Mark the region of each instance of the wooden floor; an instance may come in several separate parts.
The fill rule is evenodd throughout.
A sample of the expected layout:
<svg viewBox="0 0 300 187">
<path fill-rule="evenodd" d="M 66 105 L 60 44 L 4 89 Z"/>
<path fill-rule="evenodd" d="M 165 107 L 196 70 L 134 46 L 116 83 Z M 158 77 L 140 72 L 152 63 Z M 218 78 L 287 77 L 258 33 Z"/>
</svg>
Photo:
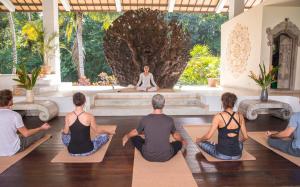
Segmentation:
<svg viewBox="0 0 300 187">
<path fill-rule="evenodd" d="M 103 117 L 97 118 L 98 124 L 117 124 L 118 128 L 105 157 L 104 161 L 99 164 L 70 164 L 50 163 L 51 160 L 62 147 L 60 139 L 60 131 L 63 126 L 63 118 L 59 117 L 50 122 L 52 127 L 51 131 L 53 138 L 38 148 L 0 175 L 0 187 L 16 187 L 20 186 L 29 187 L 93 187 L 99 186 L 104 187 L 130 187 L 132 179 L 133 159 L 133 147 L 128 143 L 124 149 L 121 144 L 121 138 L 128 130 L 137 126 L 140 117 Z M 292 163 L 262 146 L 250 139 L 245 144 L 245 148 L 257 158 L 257 161 L 230 162 L 208 163 L 193 145 L 189 146 L 186 155 L 186 159 L 199 186 L 203 187 L 218 186 L 240 186 L 244 187 L 249 186 L 300 186 L 300 168 Z M 280 130 L 285 128 L 288 122 L 269 116 L 260 116 L 257 120 L 246 123 L 249 131 Z M 187 117 L 174 117 L 177 126 L 185 137 L 188 135 L 179 127 L 184 124 L 199 124 L 207 123 L 211 120 L 211 116 Z M 26 118 L 25 121 L 28 127 L 36 127 L 42 123 L 36 118 Z"/>
</svg>

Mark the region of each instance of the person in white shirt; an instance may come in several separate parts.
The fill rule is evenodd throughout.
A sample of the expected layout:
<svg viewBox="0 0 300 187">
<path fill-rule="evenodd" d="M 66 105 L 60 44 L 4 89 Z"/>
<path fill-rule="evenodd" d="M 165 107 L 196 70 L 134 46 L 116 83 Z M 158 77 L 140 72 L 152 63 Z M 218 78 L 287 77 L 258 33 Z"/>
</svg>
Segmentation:
<svg viewBox="0 0 300 187">
<path fill-rule="evenodd" d="M 153 76 L 153 74 L 149 72 L 149 66 L 144 66 L 144 72 L 140 74 L 138 84 L 137 82 L 136 89 L 137 91 L 154 92 L 158 90 L 159 88 L 155 82 Z"/>
<path fill-rule="evenodd" d="M 45 136 L 44 131 L 50 128 L 49 124 L 45 123 L 40 127 L 33 129 L 27 129 L 24 125 L 21 115 L 16 112 L 12 111 L 11 108 L 13 104 L 13 98 L 11 90 L 1 90 L 0 93 L 0 151 L 0 156 L 11 156 L 15 154 L 24 150 L 36 141 Z M 19 131 L 20 135 L 17 134 Z"/>
</svg>

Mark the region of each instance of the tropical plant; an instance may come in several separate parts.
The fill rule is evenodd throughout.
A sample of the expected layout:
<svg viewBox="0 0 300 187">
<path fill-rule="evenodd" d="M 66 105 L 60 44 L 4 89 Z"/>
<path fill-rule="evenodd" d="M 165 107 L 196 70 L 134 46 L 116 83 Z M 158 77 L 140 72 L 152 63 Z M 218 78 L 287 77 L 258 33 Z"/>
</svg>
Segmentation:
<svg viewBox="0 0 300 187">
<path fill-rule="evenodd" d="M 208 83 L 206 78 L 218 78 L 220 73 L 219 70 L 220 62 L 220 58 L 212 55 L 209 50 L 208 46 L 196 44 L 190 52 L 191 57 L 186 68 L 180 78 L 179 82 L 180 84 L 191 85 L 204 85 Z"/>
<path fill-rule="evenodd" d="M 263 90 L 267 89 L 270 85 L 271 83 L 275 82 L 275 75 L 278 71 L 279 67 L 272 67 L 269 72 L 267 72 L 264 64 L 259 64 L 260 74 L 261 75 L 257 75 L 252 71 L 250 71 L 250 73 L 249 77 L 257 83 Z"/>
<path fill-rule="evenodd" d="M 27 90 L 32 90 L 36 83 L 38 76 L 40 75 L 41 69 L 40 67 L 36 68 L 32 70 L 31 74 L 29 74 L 27 69 L 25 65 L 23 64 L 21 64 L 17 66 L 16 71 L 17 78 L 13 79 L 15 81 L 19 83 L 18 86 Z"/>
</svg>

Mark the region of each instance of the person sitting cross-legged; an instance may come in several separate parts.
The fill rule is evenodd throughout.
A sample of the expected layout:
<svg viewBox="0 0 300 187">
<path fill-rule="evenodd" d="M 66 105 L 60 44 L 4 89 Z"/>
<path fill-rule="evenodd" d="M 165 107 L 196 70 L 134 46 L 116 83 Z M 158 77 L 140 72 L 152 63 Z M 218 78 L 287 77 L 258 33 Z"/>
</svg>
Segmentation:
<svg viewBox="0 0 300 187">
<path fill-rule="evenodd" d="M 102 147 L 106 143 L 107 143 L 109 139 L 109 135 L 116 133 L 113 131 L 109 131 L 102 129 L 97 125 L 95 117 L 91 114 L 84 111 L 84 105 L 86 101 L 85 95 L 79 92 L 73 95 L 73 102 L 75 106 L 75 110 L 72 112 L 67 114 L 65 118 L 65 124 L 62 135 L 62 140 L 65 146 L 67 146 L 69 153 L 73 156 L 87 156 L 92 154 Z M 98 136 L 95 137 L 95 139 L 91 140 L 90 131 L 91 128 Z"/>
<path fill-rule="evenodd" d="M 293 156 L 300 157 L 300 112 L 297 112 L 292 115 L 289 121 L 289 125 L 285 128 L 285 130 L 275 133 L 273 133 L 269 131 L 266 132 L 266 134 L 269 138 L 268 137 L 268 142 L 269 146 L 284 152 Z"/>
<path fill-rule="evenodd" d="M 233 108 L 236 102 L 237 98 L 235 94 L 227 92 L 223 94 L 221 98 L 224 111 L 214 116 L 210 130 L 202 137 L 197 139 L 196 141 L 200 148 L 212 156 L 222 160 L 237 160 L 242 156 L 243 142 L 248 139 L 248 137 L 243 116 L 241 114 L 233 112 Z M 213 135 L 216 131 L 218 129 L 218 142 L 217 144 L 208 141 Z M 243 136 L 239 136 L 241 130 Z"/>
<path fill-rule="evenodd" d="M 11 109 L 13 104 L 13 96 L 11 90 L 1 90 L 0 93 L 0 156 L 11 156 L 26 149 L 28 147 L 40 139 L 45 135 L 45 130 L 48 130 L 50 128 L 49 124 L 45 123 L 40 127 L 32 129 L 27 129 L 24 124 L 21 115 Z"/>
<path fill-rule="evenodd" d="M 139 80 L 136 86 L 136 90 L 138 91 L 153 92 L 158 91 L 159 88 L 155 82 L 153 76 L 153 74 L 149 72 L 149 66 L 144 66 L 144 72 L 140 74 L 139 79 Z M 151 84 L 152 82 L 152 86 Z"/>
<path fill-rule="evenodd" d="M 163 96 L 159 94 L 155 94 L 152 99 L 153 112 L 142 119 L 137 129 L 133 129 L 127 134 L 123 138 L 123 147 L 126 143 L 130 139 L 132 143 L 141 153 L 144 158 L 149 161 L 156 162 L 163 162 L 168 160 L 175 156 L 179 150 L 181 150 L 182 146 L 185 142 L 180 135 L 176 130 L 174 122 L 172 118 L 166 115 L 162 112 L 165 102 L 165 100 Z M 170 143 L 170 135 L 176 140 Z M 144 133 L 145 138 L 140 137 Z"/>
</svg>

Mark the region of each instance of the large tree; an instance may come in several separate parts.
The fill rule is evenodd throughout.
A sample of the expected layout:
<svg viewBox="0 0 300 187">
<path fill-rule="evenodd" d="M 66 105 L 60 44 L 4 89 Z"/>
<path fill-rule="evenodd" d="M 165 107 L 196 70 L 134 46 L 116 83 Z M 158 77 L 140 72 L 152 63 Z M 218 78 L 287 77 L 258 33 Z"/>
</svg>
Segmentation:
<svg viewBox="0 0 300 187">
<path fill-rule="evenodd" d="M 82 36 L 83 30 L 83 13 L 81 12 L 76 12 L 76 35 L 72 50 L 72 57 L 73 61 L 77 64 L 78 76 L 79 78 L 83 76 L 85 76 L 84 65 L 84 60 L 85 58 L 83 40 Z"/>
<path fill-rule="evenodd" d="M 15 74 L 16 73 L 17 57 L 17 46 L 15 26 L 14 20 L 13 16 L 11 12 L 9 12 L 7 13 L 8 17 L 9 23 L 11 33 L 12 47 L 12 51 L 13 63 L 12 74 Z"/>
<path fill-rule="evenodd" d="M 148 65 L 155 78 L 158 85 L 163 88 L 169 88 L 174 86 L 179 78 L 185 67 L 189 58 L 190 40 L 190 36 L 175 19 L 168 21 L 165 18 L 165 13 L 157 10 L 143 9 L 132 11 L 128 11 L 114 21 L 107 31 L 104 40 L 104 48 L 106 60 L 111 67 L 114 74 L 117 78 L 120 84 L 125 86 L 129 84 L 136 84 L 140 74 L 143 70 L 143 66 Z"/>
</svg>

